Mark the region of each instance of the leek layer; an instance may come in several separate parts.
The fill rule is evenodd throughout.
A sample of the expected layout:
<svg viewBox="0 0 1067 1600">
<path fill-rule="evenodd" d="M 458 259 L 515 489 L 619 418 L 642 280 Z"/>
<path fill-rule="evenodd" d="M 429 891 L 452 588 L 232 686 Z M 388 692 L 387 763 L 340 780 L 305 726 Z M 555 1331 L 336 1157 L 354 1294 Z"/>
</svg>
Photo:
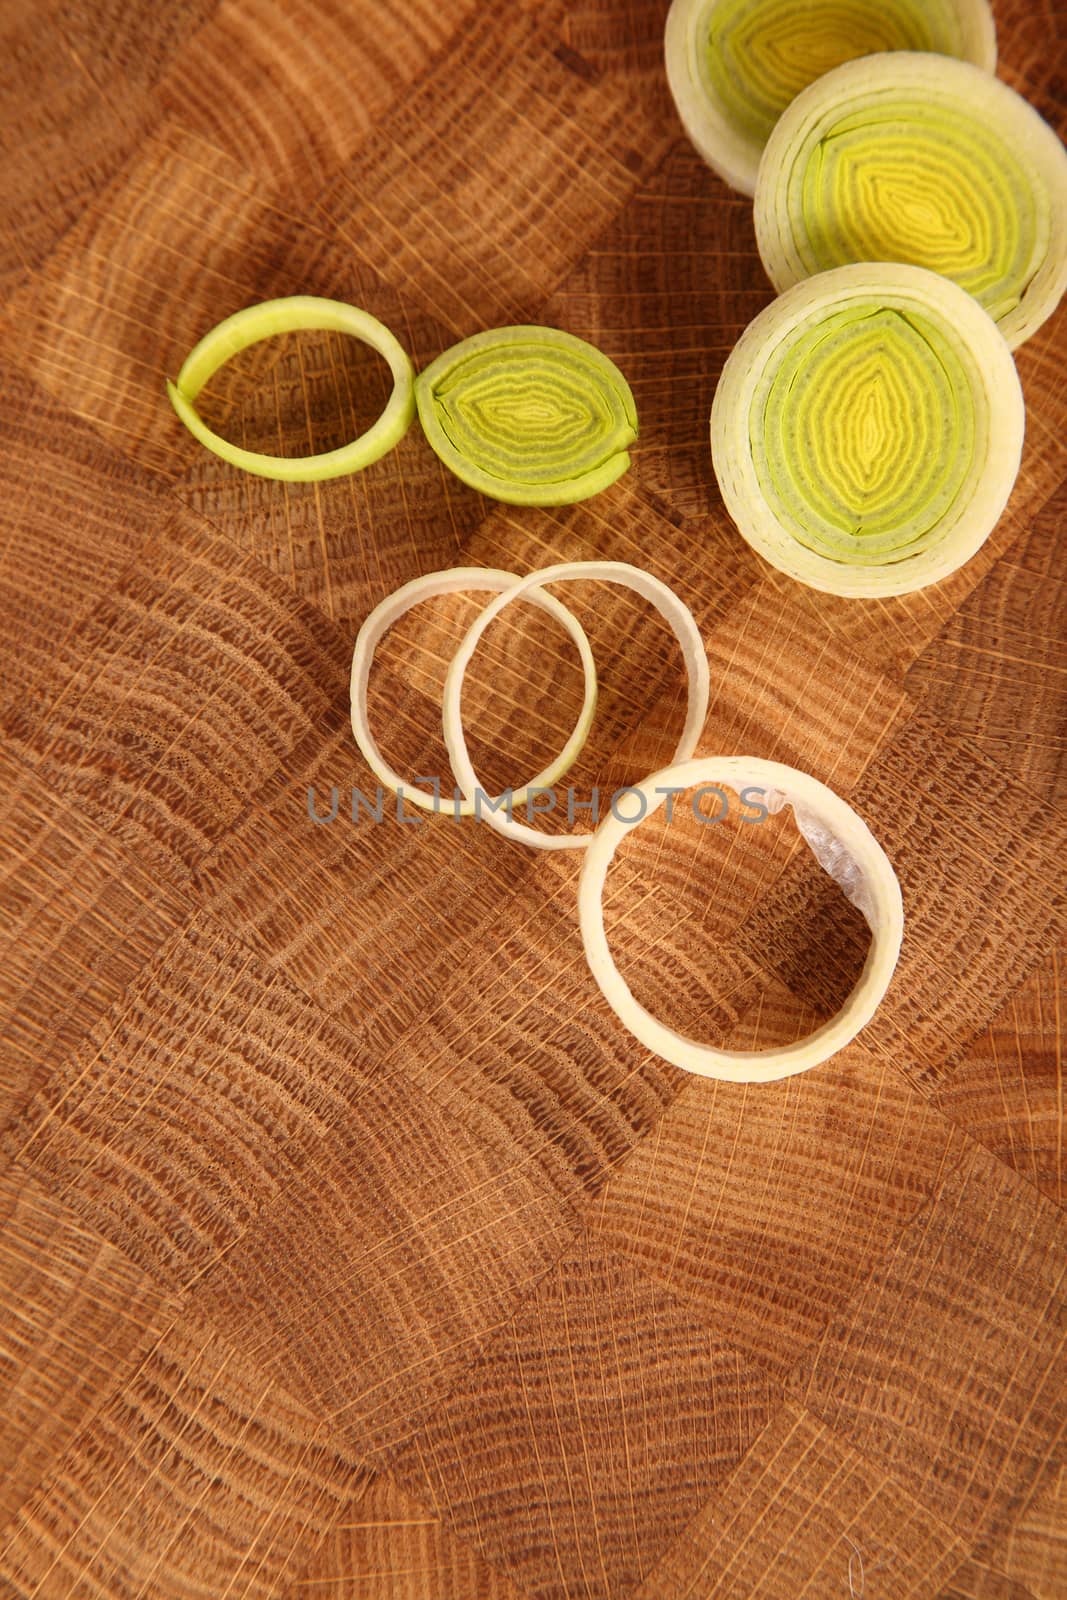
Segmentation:
<svg viewBox="0 0 1067 1600">
<path fill-rule="evenodd" d="M 632 787 L 644 805 L 633 819 L 611 815 L 604 820 L 585 853 L 578 888 L 579 922 L 588 965 L 605 999 L 621 1022 L 646 1048 L 685 1071 L 734 1083 L 765 1083 L 798 1074 L 824 1062 L 851 1041 L 873 1017 L 890 984 L 902 945 L 904 914 L 900 886 L 888 857 L 858 814 L 835 793 L 813 777 L 777 762 L 743 756 L 708 756 L 671 766 Z M 862 911 L 871 929 L 872 941 L 860 980 L 840 1011 L 807 1037 L 782 1048 L 725 1051 L 683 1034 L 656 1018 L 638 1002 L 619 970 L 608 942 L 604 919 L 604 895 L 607 872 L 621 843 L 645 817 L 654 814 L 671 795 L 699 785 L 726 786 L 739 793 L 751 786 L 759 787 L 773 813 L 791 804 L 798 827 L 821 864 Z"/>
<path fill-rule="evenodd" d="M 1036 111 L 1004 84 L 965 63 L 905 52 L 871 57 L 835 69 L 804 92 L 781 117 L 767 145 L 758 178 L 755 208 L 758 243 L 769 276 L 779 290 L 821 271 L 858 261 L 906 262 L 946 275 L 975 297 L 999 325 L 1014 349 L 1050 315 L 1067 285 L 1067 151 Z"/>
<path fill-rule="evenodd" d="M 618 368 L 593 346 L 563 331 L 535 326 L 516 326 L 477 334 L 445 352 L 415 380 L 416 403 L 426 438 L 447 466 L 467 484 L 496 499 L 516 504 L 559 505 L 586 499 L 616 481 L 630 466 L 628 448 L 638 436 L 634 397 Z"/>
<path fill-rule="evenodd" d="M 252 474 L 280 481 L 316 482 L 360 471 L 385 455 L 403 438 L 415 416 L 414 373 L 411 361 L 392 333 L 378 320 L 357 307 L 324 298 L 301 295 L 254 304 L 226 318 L 202 338 L 185 359 L 176 382 L 167 381 L 167 393 L 178 417 L 202 445 L 227 463 Z M 339 449 L 308 457 L 282 457 L 246 450 L 214 432 L 202 419 L 194 404 L 206 383 L 232 357 L 252 345 L 282 334 L 305 330 L 332 331 L 348 334 L 372 346 L 387 360 L 395 383 L 383 414 L 366 433 Z"/>
<path fill-rule="evenodd" d="M 753 193 L 761 152 L 781 113 L 806 87 L 839 64 L 873 53 L 892 51 L 934 52 L 967 60 L 992 73 L 996 63 L 995 29 L 987 0 L 821 0 L 675 0 L 668 18 L 665 43 L 668 78 L 683 124 L 702 157 L 730 183 L 744 193 Z"/>
<path fill-rule="evenodd" d="M 945 278 L 913 266 L 874 263 L 837 268 L 790 289 L 763 312 L 743 335 L 723 370 L 712 413 L 712 458 L 726 504 L 747 542 L 775 566 L 813 587 L 844 595 L 896 595 L 923 587 L 954 571 L 975 553 L 998 521 L 1018 473 L 1024 427 L 1024 403 L 1014 361 L 998 328 L 972 297 Z"/>
</svg>

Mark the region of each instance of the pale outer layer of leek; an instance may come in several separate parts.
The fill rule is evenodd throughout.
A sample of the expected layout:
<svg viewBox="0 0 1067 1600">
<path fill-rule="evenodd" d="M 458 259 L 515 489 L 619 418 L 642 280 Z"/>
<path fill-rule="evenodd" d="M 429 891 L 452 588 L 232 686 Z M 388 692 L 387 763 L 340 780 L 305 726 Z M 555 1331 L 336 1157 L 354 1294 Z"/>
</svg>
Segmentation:
<svg viewBox="0 0 1067 1600">
<path fill-rule="evenodd" d="M 724 366 L 710 417 L 713 462 L 725 504 L 747 543 L 779 570 L 817 590 L 846 596 L 875 597 L 908 593 L 945 578 L 972 557 L 995 527 L 1019 472 L 1026 412 L 1014 359 L 997 327 L 971 296 L 932 272 L 897 264 L 860 264 L 820 275 L 788 291 L 755 318 Z M 869 488 L 880 494 L 878 535 L 863 540 L 865 501 Z M 887 335 L 853 358 L 847 344 L 851 318 L 857 340 L 868 340 L 881 315 Z M 893 537 L 892 515 L 897 502 L 913 524 Z M 819 387 L 819 359 L 829 362 L 826 383 Z M 921 495 L 931 494 L 924 528 Z M 837 528 L 827 516 L 828 505 L 841 521 Z"/>
<path fill-rule="evenodd" d="M 850 1042 L 870 1022 L 889 987 L 901 947 L 904 922 L 902 895 L 892 865 L 862 819 L 836 794 L 816 779 L 777 762 L 747 757 L 706 757 L 673 766 L 632 787 L 645 801 L 641 812 L 621 821 L 614 813 L 603 821 L 584 856 L 579 883 L 578 905 L 581 933 L 590 970 L 607 1002 L 626 1028 L 649 1050 L 685 1071 L 736 1083 L 764 1083 L 795 1075 L 822 1063 Z M 658 810 L 670 789 L 678 792 L 704 785 L 734 789 L 764 788 L 771 812 L 792 804 L 798 826 L 822 865 L 864 915 L 871 929 L 871 944 L 861 977 L 842 1010 L 808 1037 L 793 1044 L 764 1051 L 728 1051 L 712 1047 L 670 1028 L 639 1004 L 620 973 L 609 948 L 604 922 L 603 895 L 607 871 L 621 842 L 638 823 Z"/>
<path fill-rule="evenodd" d="M 180 420 L 205 447 L 226 462 L 252 474 L 281 481 L 315 482 L 360 471 L 390 451 L 404 436 L 415 416 L 413 365 L 391 331 L 365 311 L 344 303 L 313 296 L 294 296 L 255 304 L 226 318 L 200 340 L 187 357 L 175 382 L 167 382 L 167 393 Z M 351 335 L 377 350 L 389 365 L 395 383 L 384 411 L 369 431 L 339 449 L 307 457 L 282 457 L 246 450 L 221 437 L 206 425 L 194 406 L 200 392 L 214 374 L 235 355 L 254 344 L 282 334 L 312 330 L 331 331 Z"/>
<path fill-rule="evenodd" d="M 445 683 L 442 714 L 444 736 L 457 784 L 466 799 L 474 799 L 480 787 L 468 750 L 462 719 L 462 691 L 466 671 L 477 645 L 490 625 L 508 604 L 536 588 L 558 582 L 593 580 L 619 584 L 648 601 L 670 626 L 681 648 L 688 679 L 687 717 L 673 759 L 686 760 L 695 749 L 707 712 L 709 697 L 709 666 L 701 635 L 691 612 L 671 589 L 646 571 L 625 563 L 606 561 L 563 563 L 532 573 L 490 603 L 469 629 L 453 659 Z M 515 819 L 504 810 L 485 810 L 480 813 L 492 828 L 507 837 L 541 849 L 581 849 L 588 845 L 593 834 L 549 835 Z"/>
<path fill-rule="evenodd" d="M 372 771 L 387 790 L 426 810 L 439 810 L 439 797 L 404 783 L 382 755 L 369 725 L 368 700 L 369 676 L 377 646 L 390 627 L 417 604 L 436 596 L 468 591 L 500 593 L 509 592 L 523 581 L 517 574 L 495 569 L 470 567 L 442 570 L 413 580 L 383 600 L 365 619 L 355 643 L 351 674 L 351 721 L 355 740 Z M 595 664 L 587 635 L 575 617 L 557 598 L 531 587 L 524 597 L 561 623 L 577 647 L 584 676 L 584 701 L 575 727 L 563 750 L 541 773 L 515 794 L 515 803 L 523 804 L 528 789 L 548 788 L 569 770 L 585 745 L 596 711 L 597 691 Z M 442 805 L 453 816 L 471 816 L 476 808 L 470 798 L 457 804 L 450 799 Z"/>
<path fill-rule="evenodd" d="M 833 67 L 854 57 L 891 50 L 933 51 L 961 57 L 992 74 L 996 65 L 996 35 L 988 0 L 673 0 L 666 24 L 665 51 L 668 80 L 681 121 L 700 156 L 733 188 L 752 196 L 763 148 L 775 120 L 802 89 Z"/>
<path fill-rule="evenodd" d="M 951 278 L 974 295 L 997 322 L 1011 349 L 1017 348 L 1050 317 L 1067 287 L 1067 150 L 1038 112 L 1005 84 L 965 62 L 905 51 L 850 62 L 825 75 L 798 96 L 776 125 L 761 161 L 755 196 L 755 222 L 761 259 L 779 292 L 820 271 L 862 260 L 898 261 L 926 267 Z"/>
<path fill-rule="evenodd" d="M 481 332 L 447 350 L 417 377 L 415 389 L 418 412 L 427 440 L 446 465 L 464 482 L 492 498 L 514 504 L 553 506 L 582 501 L 614 483 L 631 465 L 628 450 L 638 434 L 635 400 L 620 370 L 593 345 L 561 330 L 527 324 Z"/>
</svg>

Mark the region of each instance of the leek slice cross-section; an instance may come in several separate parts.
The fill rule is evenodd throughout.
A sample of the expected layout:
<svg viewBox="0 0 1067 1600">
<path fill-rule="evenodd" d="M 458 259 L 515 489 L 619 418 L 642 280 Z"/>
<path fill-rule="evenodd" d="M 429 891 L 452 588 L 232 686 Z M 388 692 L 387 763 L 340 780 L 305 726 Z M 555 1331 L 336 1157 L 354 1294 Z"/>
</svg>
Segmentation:
<svg viewBox="0 0 1067 1600">
<path fill-rule="evenodd" d="M 840 66 L 806 89 L 781 117 L 768 141 L 757 180 L 754 214 L 760 253 L 773 285 L 780 291 L 816 273 L 858 261 L 905 262 L 939 272 L 970 292 L 998 323 L 1011 348 L 1016 348 L 1053 313 L 1067 285 L 1067 152 L 1052 129 L 1028 103 L 1005 84 L 964 62 L 904 51 L 874 56 Z"/>
<path fill-rule="evenodd" d="M 356 472 L 381 458 L 403 437 L 418 411 L 426 437 L 442 461 L 467 484 L 494 498 L 516 504 L 554 506 L 582 501 L 614 483 L 630 466 L 628 448 L 639 434 L 633 394 L 619 369 L 595 347 L 573 335 L 550 327 L 516 326 L 479 333 L 443 353 L 416 381 L 411 361 L 389 329 L 358 307 L 314 296 L 294 296 L 247 307 L 225 319 L 199 341 L 166 391 L 178 416 L 198 440 L 221 459 L 245 471 L 277 480 L 309 483 Z M 395 386 L 384 411 L 368 432 L 339 449 L 308 457 L 282 457 L 245 450 L 215 433 L 197 412 L 196 401 L 205 384 L 226 361 L 256 342 L 297 330 L 331 330 L 351 334 L 377 349 L 391 367 Z"/>
<path fill-rule="evenodd" d="M 1012 356 L 998 328 L 972 297 L 945 278 L 912 265 L 862 263 L 819 275 L 785 293 L 753 322 L 726 363 L 714 401 L 711 423 L 713 461 L 726 506 L 749 544 L 780 570 L 817 589 L 845 596 L 905 594 L 939 580 L 966 562 L 988 537 L 1003 510 L 1018 473 L 1025 424 L 1022 392 Z"/>
<path fill-rule="evenodd" d="M 461 480 L 490 497 L 514 504 L 552 506 L 583 500 L 614 483 L 630 466 L 628 448 L 638 436 L 635 398 L 618 368 L 591 344 L 560 330 L 536 326 L 515 326 L 479 333 L 449 349 L 420 374 L 414 387 L 418 412 L 427 439 L 442 460 Z"/>
<path fill-rule="evenodd" d="M 923 51 L 958 57 L 992 73 L 996 64 L 995 30 L 988 0 L 674 0 L 668 17 L 665 44 L 668 79 L 683 126 L 703 159 L 737 190 L 752 195 L 763 148 L 779 116 L 803 89 L 839 64 L 880 51 Z"/>
</svg>

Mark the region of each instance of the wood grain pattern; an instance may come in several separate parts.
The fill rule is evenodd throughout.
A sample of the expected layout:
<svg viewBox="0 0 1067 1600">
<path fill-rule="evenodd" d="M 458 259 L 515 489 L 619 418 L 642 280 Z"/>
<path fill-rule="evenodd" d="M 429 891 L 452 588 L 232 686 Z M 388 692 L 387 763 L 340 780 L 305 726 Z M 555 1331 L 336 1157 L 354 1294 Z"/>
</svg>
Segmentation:
<svg viewBox="0 0 1067 1600">
<path fill-rule="evenodd" d="M 521 1591 L 427 1508 L 407 1495 L 386 1475 L 371 1479 L 337 1521 L 318 1552 L 290 1592 L 293 1596 L 327 1594 L 334 1600 L 422 1600 L 429 1592 L 441 1600 L 521 1600 Z"/>
<path fill-rule="evenodd" d="M 1064 1203 L 1062 1022 L 1066 956 L 1057 948 L 1044 960 L 983 1031 L 970 1041 L 936 1096 L 940 1108 L 1051 1199 Z"/>
<path fill-rule="evenodd" d="M 234 1593 L 257 1598 L 276 1594 L 337 1518 L 363 1470 L 328 1439 L 322 1426 L 240 1352 L 188 1316 L 158 1340 L 132 1377 L 93 1419 L 14 1517 L 0 1571 L 21 1588 L 43 1596 L 87 1597 L 101 1591 L 124 1597 L 154 1592 Z"/>
<path fill-rule="evenodd" d="M 183 511 L 138 554 L 83 623 L 65 638 L 40 676 L 7 714 L 4 730 L 10 746 L 56 794 L 64 795 L 163 875 L 179 883 L 238 817 L 244 802 L 283 761 L 328 705 L 342 701 L 347 642 L 318 611 L 301 605 L 277 580 Z"/>
<path fill-rule="evenodd" d="M 17 701 L 48 668 L 56 648 L 110 591 L 138 551 L 150 540 L 157 524 L 158 504 L 152 479 L 102 443 L 100 436 L 13 367 L 0 366 L 0 391 L 8 424 L 3 462 L 3 497 L 0 512 L 4 558 L 0 610 L 5 666 L 0 708 Z M 40 573 L 46 565 L 50 582 L 42 592 Z"/>
<path fill-rule="evenodd" d="M 760 1089 L 696 1081 L 688 1085 L 661 1119 L 654 1133 L 609 1182 L 591 1210 L 595 1229 L 674 1291 L 695 1302 L 716 1332 L 784 1379 L 825 1325 L 832 1307 L 844 1304 L 895 1233 L 918 1212 L 961 1152 L 950 1125 L 886 1065 L 855 1044 L 823 1071 Z M 777 997 L 773 989 L 761 996 L 762 1041 L 770 1037 L 766 1019 Z M 788 991 L 782 990 L 783 1012 L 791 1020 Z"/>
<path fill-rule="evenodd" d="M 98 1411 L 103 1400 L 132 1373 L 180 1313 L 180 1308 L 120 1251 L 103 1243 L 64 1205 L 48 1196 L 22 1167 L 11 1167 L 0 1180 L 0 1215 L 3 1219 L 0 1266 L 6 1317 L 0 1352 L 0 1389 L 3 1395 L 1 1452 L 6 1465 L 0 1514 L 6 1522 L 18 1509 L 78 1430 Z"/>
<path fill-rule="evenodd" d="M 750 205 L 715 180 L 682 137 L 662 72 L 663 0 L 179 0 L 8 0 L 0 29 L 0 401 L 5 421 L 0 571 L 0 1600 L 1062 1600 L 1067 1588 L 1063 1002 L 1067 839 L 1063 523 L 1067 508 L 1067 321 L 1062 311 L 1018 354 L 1029 423 L 1021 478 L 1001 523 L 976 559 L 935 590 L 879 603 L 820 597 L 765 567 L 732 528 L 711 473 L 707 417 L 723 360 L 772 293 L 757 259 Z M 644 1051 L 602 1003 L 585 967 L 573 905 L 579 858 L 526 851 L 473 824 L 352 815 L 352 791 L 375 792 L 348 728 L 348 670 L 358 624 L 399 583 L 456 562 L 528 570 L 582 558 L 633 561 L 673 585 L 692 607 L 708 648 L 712 693 L 700 752 L 749 752 L 802 766 L 850 798 L 898 866 L 908 919 L 900 971 L 872 1027 L 824 1068 L 757 1091 L 690 1078 Z M 587 505 L 540 511 L 492 504 L 448 475 L 418 430 L 359 477 L 306 487 L 242 477 L 199 448 L 172 417 L 162 386 L 200 335 L 240 305 L 297 291 L 359 303 L 393 327 L 420 370 L 459 337 L 505 321 L 551 322 L 599 344 L 632 382 L 642 431 L 627 478 Z M 745 1049 L 784 1044 L 835 1010 L 859 973 L 870 936 L 782 814 L 760 829 L 710 825 L 684 802 L 625 841 L 606 886 L 608 932 L 633 992 L 672 1025 Z M 244 352 L 202 397 L 213 426 L 249 447 L 290 454 L 335 447 L 369 425 L 390 387 L 380 359 L 343 338 L 303 333 Z M 625 590 L 579 583 L 559 592 L 587 627 L 599 663 L 599 716 L 572 782 L 609 794 L 669 761 L 683 720 L 684 680 L 670 632 Z M 473 759 L 490 787 L 543 767 L 571 729 L 582 695 L 573 649 L 532 607 L 516 605 L 487 633 L 465 691 Z M 479 601 L 458 595 L 417 607 L 381 644 L 369 696 L 384 750 L 404 773 L 447 772 L 438 708 L 446 666 Z M 1067 131 L 1067 27 L 1052 0 L 995 0 L 1002 76 Z"/>
<path fill-rule="evenodd" d="M 457 29 L 456 38 L 415 93 L 383 121 L 358 155 L 358 181 L 344 169 L 318 202 L 322 217 L 350 250 L 406 290 L 461 337 L 488 326 L 528 320 L 569 266 L 608 224 L 667 139 L 652 135 L 633 107 L 624 80 L 602 79 L 523 8 L 492 0 Z M 409 227 L 413 211 L 420 215 L 417 236 Z"/>
<path fill-rule="evenodd" d="M 439 1508 L 480 1547 L 511 1570 L 524 1592 L 543 1596 L 602 1595 L 631 1590 L 714 1484 L 722 1480 L 761 1430 L 773 1402 L 767 1376 L 707 1335 L 676 1300 L 609 1253 L 589 1245 L 560 1263 L 394 1464 L 400 1479 Z"/>
<path fill-rule="evenodd" d="M 514 1158 L 504 1142 L 469 1135 L 461 1122 L 403 1079 L 379 1074 L 316 1149 L 314 1182 L 286 1184 L 273 1206 L 201 1278 L 190 1298 L 268 1370 L 283 1374 L 336 1433 L 375 1459 L 415 1431 L 465 1369 L 488 1334 L 505 1322 L 525 1293 L 550 1267 L 576 1230 L 573 1212 L 529 1162 Z"/>
<path fill-rule="evenodd" d="M 42 1176 L 101 1233 L 161 1281 L 179 1289 L 196 1280 L 243 1237 L 265 1203 L 281 1194 L 329 1129 L 344 1118 L 368 1082 L 353 1040 L 274 974 L 262 973 L 253 954 L 206 918 L 195 919 L 159 949 L 109 1014 L 32 1096 L 7 1131 L 5 1142 L 12 1154 Z"/>
<path fill-rule="evenodd" d="M 1024 1500 L 983 1548 L 983 1556 L 994 1561 L 1039 1600 L 1051 1600 L 1067 1585 L 1067 1470 L 1060 1464 L 1039 1478 L 1032 1494 Z"/>
<path fill-rule="evenodd" d="M 937 1600 L 1035 1600 L 1032 1592 L 1006 1575 L 978 1561 L 968 1559 L 953 1575 L 948 1585 Z"/>
<path fill-rule="evenodd" d="M 953 1570 L 961 1552 L 961 1541 L 918 1501 L 815 1418 L 790 1402 L 779 1408 L 721 1492 L 700 1511 L 638 1592 L 641 1600 L 673 1600 L 679 1594 L 709 1600 L 775 1600 L 784 1595 L 884 1595 L 889 1600 L 913 1600 L 937 1594 L 939 1581 Z"/>
<path fill-rule="evenodd" d="M 1027 532 L 1015 541 L 988 576 L 967 599 L 933 646 L 913 663 L 905 681 L 908 692 L 989 757 L 996 769 L 1017 777 L 1029 792 L 1062 811 L 1067 801 L 1067 757 L 1062 736 L 1067 678 L 1061 669 L 1062 619 L 1067 598 L 1058 555 L 1063 518 L 1067 510 L 1067 493 L 1061 488 L 1034 517 Z"/>
<path fill-rule="evenodd" d="M 32 7 L 6 6 L 3 21 L 4 52 L 0 68 L 0 99 L 5 159 L 0 276 L 5 292 L 26 274 L 40 267 L 67 228 L 74 223 L 157 120 L 159 108 L 152 93 L 173 55 L 187 44 L 212 11 L 217 0 L 179 0 L 165 7 L 125 6 L 122 0 L 101 0 L 89 7 L 64 0 L 46 0 Z"/>
<path fill-rule="evenodd" d="M 878 1262 L 842 1315 L 836 1316 L 790 1381 L 808 1404 L 877 1463 L 884 1464 L 963 1533 L 978 1533 L 1010 1514 L 1016 1502 L 1056 1460 L 1067 1417 L 1067 1312 L 1062 1297 L 1067 1227 L 1063 1214 L 978 1148 L 969 1147 L 962 1162 L 947 1173 L 933 1202 L 904 1231 Z"/>
<path fill-rule="evenodd" d="M 461 3 L 442 9 L 425 0 L 407 6 L 402 29 L 398 29 L 384 0 L 370 0 L 355 10 L 339 3 L 273 4 L 258 0 L 223 0 L 209 21 L 193 35 L 159 86 L 158 100 L 186 126 L 233 155 L 248 170 L 270 181 L 281 171 L 295 188 L 317 188 L 342 166 L 406 89 L 431 67 L 434 56 L 445 47 L 465 13 Z"/>
<path fill-rule="evenodd" d="M 88 1030 L 124 995 L 126 987 L 170 935 L 192 915 L 192 905 L 81 813 L 5 750 L 0 760 L 4 786 L 0 832 L 4 842 L 4 904 L 2 1013 L 4 1045 L 2 1120 L 6 1121 L 36 1084 L 65 1061 Z"/>
</svg>

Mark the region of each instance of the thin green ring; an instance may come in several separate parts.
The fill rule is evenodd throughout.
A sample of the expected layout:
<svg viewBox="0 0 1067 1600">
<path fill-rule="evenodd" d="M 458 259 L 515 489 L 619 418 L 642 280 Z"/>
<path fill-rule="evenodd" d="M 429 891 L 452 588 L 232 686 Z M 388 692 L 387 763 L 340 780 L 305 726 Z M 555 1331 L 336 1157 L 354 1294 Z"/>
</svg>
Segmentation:
<svg viewBox="0 0 1067 1600">
<path fill-rule="evenodd" d="M 280 481 L 315 482 L 359 472 L 389 452 L 406 434 L 415 416 L 414 365 L 390 330 L 366 311 L 345 303 L 314 296 L 296 296 L 270 300 L 244 309 L 223 320 L 197 343 L 184 361 L 176 382 L 167 381 L 167 393 L 179 418 L 201 444 L 225 461 L 249 473 Z M 207 426 L 195 408 L 195 401 L 210 378 L 234 355 L 254 344 L 286 332 L 329 330 L 351 335 L 377 350 L 387 361 L 395 383 L 383 413 L 368 431 L 339 449 L 307 457 L 282 457 L 246 450 L 221 437 Z"/>
</svg>

